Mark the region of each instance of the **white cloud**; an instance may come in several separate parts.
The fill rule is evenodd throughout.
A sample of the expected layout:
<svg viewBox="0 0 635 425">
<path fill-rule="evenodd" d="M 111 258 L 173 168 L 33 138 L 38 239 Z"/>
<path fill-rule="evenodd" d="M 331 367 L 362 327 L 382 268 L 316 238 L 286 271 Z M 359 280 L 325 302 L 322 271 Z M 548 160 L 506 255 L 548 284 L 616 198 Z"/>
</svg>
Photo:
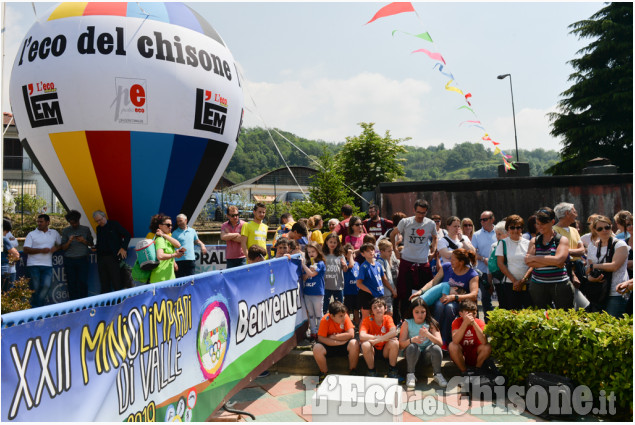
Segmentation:
<svg viewBox="0 0 635 425">
<path fill-rule="evenodd" d="M 269 126 L 276 127 L 292 132 L 302 137 L 337 142 L 344 141 L 345 137 L 359 134 L 359 122 L 375 122 L 377 131 L 382 133 L 388 128 L 394 133 L 395 129 L 399 129 L 399 135 L 392 134 L 398 138 L 402 134 L 414 134 L 425 121 L 426 112 L 431 107 L 424 102 L 425 96 L 430 90 L 430 86 L 425 82 L 409 79 L 399 81 L 390 79 L 380 74 L 366 72 L 347 79 L 301 78 L 280 83 L 248 82 L 244 85 L 247 108 L 252 108 L 249 94 L 254 98 L 261 114 Z M 245 113 L 245 126 L 261 125 L 260 121 L 254 114 Z"/>
<path fill-rule="evenodd" d="M 516 122 L 518 137 L 518 143 L 519 149 L 526 149 L 531 150 L 540 148 L 559 151 L 562 147 L 558 140 L 554 138 L 549 134 L 551 129 L 549 120 L 547 114 L 556 110 L 554 105 L 550 108 L 546 109 L 540 109 L 524 108 L 519 111 L 516 116 Z M 492 134 L 495 135 L 495 140 L 499 141 L 504 149 L 510 149 L 515 147 L 514 136 L 513 117 L 510 113 L 508 116 L 499 116 L 494 119 L 492 125 Z"/>
<path fill-rule="evenodd" d="M 457 113 L 446 91 L 438 93 L 426 82 L 413 79 L 396 80 L 377 73 L 364 72 L 346 79 L 310 78 L 315 75 L 310 72 L 288 73 L 288 80 L 278 83 L 246 81 L 244 85 L 246 105 L 252 112 L 246 111 L 244 125 L 250 127 L 264 125 L 254 111 L 259 111 L 268 126 L 284 129 L 304 138 L 317 139 L 333 142 L 343 142 L 347 136 L 360 134 L 359 122 L 374 122 L 378 134 L 390 129 L 392 137 L 413 137 L 407 144 L 424 147 L 444 144 L 447 148 L 464 141 L 481 142 L 481 131 L 466 125 L 459 126 L 460 120 L 471 118 Z M 523 149 L 541 148 L 559 150 L 561 145 L 549 134 L 550 127 L 546 114 L 555 110 L 555 106 L 547 109 L 522 108 L 516 115 L 519 147 Z M 511 112 L 508 116 L 498 116 L 483 123 L 494 140 L 499 141 L 504 150 L 514 149 L 514 130 Z M 258 108 L 253 107 L 250 96 L 256 101 Z M 486 141 L 486 147 L 494 148 Z"/>
</svg>

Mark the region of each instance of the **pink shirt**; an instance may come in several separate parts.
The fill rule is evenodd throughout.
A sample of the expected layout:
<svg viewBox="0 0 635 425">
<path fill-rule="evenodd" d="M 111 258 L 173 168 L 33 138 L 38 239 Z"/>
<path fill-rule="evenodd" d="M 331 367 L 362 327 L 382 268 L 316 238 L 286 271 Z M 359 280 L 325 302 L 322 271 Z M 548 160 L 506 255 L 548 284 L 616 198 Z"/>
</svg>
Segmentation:
<svg viewBox="0 0 635 425">
<path fill-rule="evenodd" d="M 227 246 L 225 255 L 226 259 L 236 259 L 245 258 L 246 256 L 242 249 L 241 243 L 234 241 L 226 241 Z M 241 234 L 242 225 L 246 223 L 242 220 L 239 220 L 239 222 L 234 228 L 229 220 L 221 225 L 221 232 L 224 231 L 227 233 L 236 233 Z"/>
</svg>

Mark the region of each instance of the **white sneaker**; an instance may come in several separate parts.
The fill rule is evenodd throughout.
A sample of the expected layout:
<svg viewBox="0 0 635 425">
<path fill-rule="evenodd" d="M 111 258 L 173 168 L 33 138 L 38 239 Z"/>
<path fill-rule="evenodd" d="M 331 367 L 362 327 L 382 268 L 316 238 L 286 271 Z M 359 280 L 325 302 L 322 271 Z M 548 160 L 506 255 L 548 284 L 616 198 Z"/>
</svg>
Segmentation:
<svg viewBox="0 0 635 425">
<path fill-rule="evenodd" d="M 434 375 L 433 379 L 439 386 L 443 388 L 447 387 L 448 383 L 441 373 L 439 373 Z"/>
<path fill-rule="evenodd" d="M 412 390 L 415 388 L 416 379 L 414 373 L 407 373 L 406 381 L 406 385 L 407 389 Z"/>
</svg>

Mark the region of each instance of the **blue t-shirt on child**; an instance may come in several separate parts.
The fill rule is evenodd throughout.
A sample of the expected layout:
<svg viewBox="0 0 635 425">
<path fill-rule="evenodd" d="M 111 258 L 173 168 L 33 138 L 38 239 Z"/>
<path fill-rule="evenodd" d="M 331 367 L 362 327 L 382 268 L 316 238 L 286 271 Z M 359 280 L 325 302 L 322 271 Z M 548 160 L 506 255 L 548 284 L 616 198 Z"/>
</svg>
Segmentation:
<svg viewBox="0 0 635 425">
<path fill-rule="evenodd" d="M 354 295 L 358 294 L 359 289 L 356 284 L 358 278 L 359 272 L 359 264 L 356 262 L 354 262 L 353 268 L 344 272 L 344 279 L 345 283 L 344 288 L 344 295 Z"/>
<path fill-rule="evenodd" d="M 325 264 L 322 260 L 314 264 L 318 273 L 317 275 L 308 279 L 304 281 L 304 295 L 324 295 L 325 284 L 324 279 L 325 271 L 326 269 Z"/>
<path fill-rule="evenodd" d="M 382 278 L 385 272 L 384 269 L 379 262 L 375 262 L 375 265 L 370 264 L 367 260 L 360 267 L 358 279 L 361 279 L 363 284 L 370 290 L 373 297 L 384 297 L 383 283 Z"/>
</svg>

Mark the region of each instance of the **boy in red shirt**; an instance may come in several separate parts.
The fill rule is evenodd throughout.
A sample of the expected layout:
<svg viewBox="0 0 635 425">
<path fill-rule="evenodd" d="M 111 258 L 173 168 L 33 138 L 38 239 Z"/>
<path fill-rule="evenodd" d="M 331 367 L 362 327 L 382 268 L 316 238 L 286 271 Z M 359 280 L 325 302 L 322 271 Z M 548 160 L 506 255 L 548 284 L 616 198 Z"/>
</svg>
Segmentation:
<svg viewBox="0 0 635 425">
<path fill-rule="evenodd" d="M 319 383 L 320 385 L 328 373 L 327 357 L 348 356 L 350 373 L 353 374 L 358 362 L 359 356 L 359 345 L 354 333 L 354 326 L 347 313 L 346 307 L 340 301 L 335 301 L 329 305 L 329 313 L 321 318 L 318 333 L 317 342 L 313 348 L 313 354 L 320 371 Z"/>
<path fill-rule="evenodd" d="M 384 355 L 382 356 L 388 359 L 389 363 L 389 369 L 388 378 L 393 378 L 400 379 L 396 366 L 399 350 L 399 346 L 397 338 L 397 330 L 392 317 L 386 314 L 386 303 L 383 298 L 374 298 L 371 302 L 371 308 L 372 314 L 362 320 L 359 334 L 362 345 L 362 352 L 368 367 L 368 376 L 372 377 L 377 376 L 374 363 L 376 350 Z"/>
<path fill-rule="evenodd" d="M 487 338 L 483 332 L 485 325 L 483 321 L 477 318 L 477 306 L 475 302 L 470 300 L 466 300 L 460 303 L 459 317 L 454 320 L 452 324 L 452 341 L 449 346 L 449 353 L 452 360 L 464 375 L 467 370 L 466 365 L 480 369 L 491 354 L 491 345 L 487 342 Z"/>
</svg>

